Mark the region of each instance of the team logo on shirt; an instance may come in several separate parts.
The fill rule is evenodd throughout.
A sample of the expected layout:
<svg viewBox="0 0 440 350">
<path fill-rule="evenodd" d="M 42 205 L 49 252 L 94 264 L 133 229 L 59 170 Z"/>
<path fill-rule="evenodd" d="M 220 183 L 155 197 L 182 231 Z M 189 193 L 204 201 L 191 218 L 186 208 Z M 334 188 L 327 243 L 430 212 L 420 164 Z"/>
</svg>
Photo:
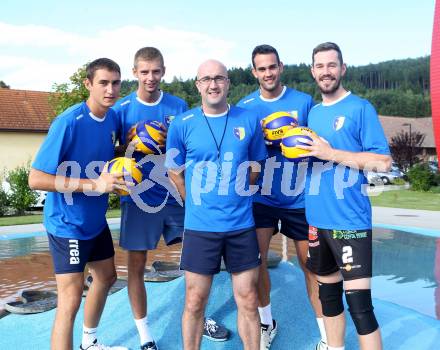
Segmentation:
<svg viewBox="0 0 440 350">
<path fill-rule="evenodd" d="M 116 133 L 114 130 L 111 132 L 111 136 L 112 144 L 115 145 L 116 141 Z"/>
<path fill-rule="evenodd" d="M 334 125 L 333 126 L 335 131 L 336 131 L 340 130 L 343 126 L 345 121 L 345 116 L 337 116 L 334 121 Z"/>
<path fill-rule="evenodd" d="M 244 127 L 235 127 L 233 130 L 234 136 L 238 138 L 240 141 L 244 139 L 245 137 L 245 131 Z"/>
<path fill-rule="evenodd" d="M 171 123 L 175 118 L 176 117 L 172 115 L 170 116 L 165 116 L 165 118 L 164 116 L 165 122 L 167 125 L 169 127 Z"/>
</svg>

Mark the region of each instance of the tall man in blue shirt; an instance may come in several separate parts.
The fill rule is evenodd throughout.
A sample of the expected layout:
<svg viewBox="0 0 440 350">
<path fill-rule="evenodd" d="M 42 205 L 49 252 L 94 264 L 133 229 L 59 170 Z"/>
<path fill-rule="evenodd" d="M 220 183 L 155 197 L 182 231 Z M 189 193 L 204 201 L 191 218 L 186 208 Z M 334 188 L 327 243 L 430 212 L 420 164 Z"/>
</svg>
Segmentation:
<svg viewBox="0 0 440 350">
<path fill-rule="evenodd" d="M 108 193 L 125 187 L 121 174 L 112 174 L 101 172 L 106 162 L 113 158 L 117 125 L 114 112 L 110 109 L 118 97 L 121 83 L 119 66 L 111 60 L 102 57 L 90 63 L 86 70 L 87 77 L 84 83 L 90 94 L 86 102 L 79 103 L 65 111 L 54 120 L 33 164 L 29 177 L 29 186 L 33 189 L 49 191 L 44 208 L 44 224 L 48 233 L 49 245 L 55 270 L 58 295 L 58 301 L 51 339 L 51 349 L 72 349 L 72 336 L 75 317 L 81 303 L 84 284 L 84 268 L 87 263 L 93 278 L 86 300 L 84 310 L 83 336 L 80 350 L 127 349 L 120 347 L 107 347 L 96 342 L 96 331 L 106 300 L 109 289 L 116 279 L 113 242 L 105 215 L 108 204 Z"/>
<path fill-rule="evenodd" d="M 350 314 L 357 329 L 361 349 L 375 350 L 382 349 L 380 330 L 373 311 L 371 295 L 372 260 L 372 233 L 371 206 L 366 191 L 368 185 L 363 170 L 388 171 L 391 165 L 391 159 L 386 138 L 374 107 L 367 101 L 345 90 L 340 82 L 346 71 L 340 48 L 334 43 L 327 42 L 319 45 L 312 52 L 312 74 L 322 94 L 322 103 L 313 107 L 309 114 L 309 126 L 318 136 L 310 135 L 312 141 L 304 139 L 306 145 L 301 148 L 311 151 L 308 155 L 317 158 L 309 169 L 306 193 L 306 217 L 312 227 L 309 239 L 309 258 L 306 266 L 318 276 L 319 286 L 319 295 L 322 305 L 329 350 L 344 349 L 345 318 L 342 297 L 344 290 Z"/>
<path fill-rule="evenodd" d="M 269 349 L 277 331 L 277 323 L 272 316 L 270 298 L 270 278 L 267 267 L 267 256 L 272 235 L 277 232 L 281 221 L 281 233 L 294 241 L 299 264 L 305 275 L 306 284 L 309 297 L 315 312 L 322 339 L 317 347 L 318 350 L 325 347 L 325 332 L 320 303 L 318 297 L 318 287 L 315 275 L 305 268 L 308 249 L 308 232 L 309 226 L 305 217 L 304 202 L 304 188 L 305 172 L 301 172 L 299 166 L 292 167 L 291 174 L 287 179 L 288 168 L 295 164 L 285 160 L 281 153 L 280 146 L 268 144 L 268 150 L 267 171 L 262 171 L 258 180 L 259 190 L 254 196 L 253 211 L 262 262 L 260 267 L 258 287 L 259 291 L 259 311 L 261 323 L 261 350 Z M 308 114 L 314 103 L 311 96 L 281 84 L 281 75 L 283 71 L 283 65 L 275 48 L 269 45 L 259 45 L 252 51 L 252 72 L 259 84 L 259 89 L 239 101 L 238 106 L 256 112 L 262 120 L 276 113 L 284 112 L 295 118 L 299 126 L 307 126 Z"/>
<path fill-rule="evenodd" d="M 195 350 L 200 348 L 200 342 L 203 329 L 203 316 L 212 283 L 213 275 L 219 272 L 222 255 L 227 269 L 232 275 L 233 290 L 238 309 L 238 329 L 245 350 L 254 350 L 259 348 L 259 327 L 257 287 L 258 267 L 260 263 L 258 247 L 252 214 L 252 185 L 255 181 L 260 167 L 257 162 L 266 158 L 266 151 L 258 118 L 253 113 L 227 104 L 229 84 L 226 67 L 218 61 L 208 60 L 199 66 L 196 84 L 202 100 L 202 105 L 179 116 L 173 121 L 168 132 L 166 165 L 169 170 L 169 175 L 185 202 L 185 228 L 181 262 L 181 268 L 185 270 L 186 294 L 182 325 L 184 350 Z"/>
</svg>

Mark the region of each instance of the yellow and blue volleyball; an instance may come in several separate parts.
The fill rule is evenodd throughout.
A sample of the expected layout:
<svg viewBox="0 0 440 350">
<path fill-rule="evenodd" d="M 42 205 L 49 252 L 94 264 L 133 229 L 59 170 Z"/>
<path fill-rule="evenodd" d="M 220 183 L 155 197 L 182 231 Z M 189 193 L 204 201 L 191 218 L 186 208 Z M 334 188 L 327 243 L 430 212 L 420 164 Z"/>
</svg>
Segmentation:
<svg viewBox="0 0 440 350">
<path fill-rule="evenodd" d="M 281 142 L 281 140 L 287 131 L 298 125 L 297 119 L 293 117 L 291 113 L 283 111 L 279 111 L 271 114 L 263 119 L 262 126 L 265 139 L 270 142 L 274 145 L 279 145 Z"/>
<path fill-rule="evenodd" d="M 159 142 L 162 138 L 162 125 L 160 122 L 152 120 L 145 120 L 136 124 L 135 133 L 133 140 L 138 141 L 135 150 L 141 152 L 145 154 L 160 154 L 164 151 L 164 146 L 163 142 Z"/>
<path fill-rule="evenodd" d="M 309 133 L 316 135 L 312 130 L 306 127 L 295 127 L 287 131 L 284 136 L 281 143 L 281 150 L 282 154 L 287 160 L 295 162 L 305 161 L 308 157 L 299 157 L 302 155 L 309 153 L 310 151 L 299 148 L 298 146 L 307 145 L 307 144 L 300 142 L 299 139 L 307 139 L 312 140 L 312 138 L 306 134 Z"/>
<path fill-rule="evenodd" d="M 110 173 L 126 173 L 123 177 L 126 182 L 136 185 L 142 182 L 142 173 L 137 164 L 133 159 L 125 157 L 117 157 L 108 162 L 106 166 L 106 170 Z M 120 190 L 116 190 L 117 193 L 122 196 L 129 195 L 128 191 Z M 127 186 L 128 188 L 133 185 L 128 184 Z"/>
</svg>

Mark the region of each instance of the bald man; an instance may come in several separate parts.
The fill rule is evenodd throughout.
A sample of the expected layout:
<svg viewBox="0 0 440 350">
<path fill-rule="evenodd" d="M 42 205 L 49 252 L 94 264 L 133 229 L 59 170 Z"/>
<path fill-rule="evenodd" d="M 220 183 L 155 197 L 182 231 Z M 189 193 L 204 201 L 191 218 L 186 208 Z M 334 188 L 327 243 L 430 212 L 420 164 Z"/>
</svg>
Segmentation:
<svg viewBox="0 0 440 350">
<path fill-rule="evenodd" d="M 181 260 L 181 269 L 185 270 L 186 294 L 182 325 L 184 349 L 189 350 L 199 349 L 202 335 L 204 310 L 208 299 L 213 277 L 220 269 L 221 258 L 224 258 L 227 271 L 232 275 L 233 291 L 238 310 L 238 331 L 243 343 L 243 348 L 251 350 L 259 349 L 260 333 L 260 323 L 257 309 L 258 303 L 257 287 L 258 269 L 260 262 L 258 246 L 252 213 L 252 195 L 255 191 L 254 186 L 260 168 L 259 161 L 266 159 L 266 149 L 257 116 L 246 110 L 228 105 L 227 98 L 229 83 L 227 69 L 220 61 L 208 60 L 200 65 L 197 75 L 196 86 L 201 96 L 202 105 L 179 116 L 172 122 L 168 134 L 166 163 L 171 181 L 175 184 L 185 203 L 184 237 Z"/>
</svg>

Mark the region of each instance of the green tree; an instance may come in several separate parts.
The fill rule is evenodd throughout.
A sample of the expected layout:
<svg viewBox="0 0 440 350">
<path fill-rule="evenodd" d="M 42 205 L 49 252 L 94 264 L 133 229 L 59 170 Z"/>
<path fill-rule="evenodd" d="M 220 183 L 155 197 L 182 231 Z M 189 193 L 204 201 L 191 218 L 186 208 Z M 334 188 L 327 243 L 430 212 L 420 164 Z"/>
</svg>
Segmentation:
<svg viewBox="0 0 440 350">
<path fill-rule="evenodd" d="M 4 88 L 8 89 L 11 87 L 4 82 L 5 81 L 0 80 L 0 88 Z"/>
<path fill-rule="evenodd" d="M 25 165 L 19 166 L 12 170 L 8 172 L 7 179 L 11 187 L 11 193 L 9 197 L 10 204 L 15 210 L 18 215 L 23 215 L 26 209 L 36 203 L 37 197 L 37 193 L 29 188 L 28 184 L 28 180 L 30 169 L 30 161 Z"/>
<path fill-rule="evenodd" d="M 49 119 L 53 119 L 57 115 L 61 114 L 65 110 L 75 104 L 85 100 L 88 98 L 89 94 L 83 83 L 86 77 L 86 69 L 87 63 L 81 67 L 69 78 L 70 82 L 69 83 L 55 84 L 53 86 L 53 91 L 54 93 L 50 95 L 49 99 L 49 103 L 53 109 L 53 114 L 49 116 L 48 115 Z"/>
</svg>

